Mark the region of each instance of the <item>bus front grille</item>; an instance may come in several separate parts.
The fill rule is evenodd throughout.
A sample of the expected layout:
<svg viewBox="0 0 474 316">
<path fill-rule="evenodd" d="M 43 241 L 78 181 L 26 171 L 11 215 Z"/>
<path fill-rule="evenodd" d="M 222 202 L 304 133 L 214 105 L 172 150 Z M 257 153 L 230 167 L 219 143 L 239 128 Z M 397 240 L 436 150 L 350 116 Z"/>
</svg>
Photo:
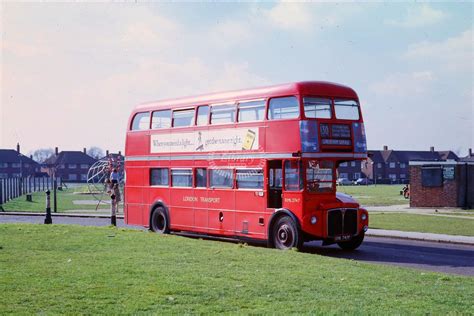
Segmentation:
<svg viewBox="0 0 474 316">
<path fill-rule="evenodd" d="M 327 225 L 328 237 L 334 237 L 344 235 L 357 235 L 357 209 L 333 209 L 328 211 L 327 220 Z"/>
</svg>

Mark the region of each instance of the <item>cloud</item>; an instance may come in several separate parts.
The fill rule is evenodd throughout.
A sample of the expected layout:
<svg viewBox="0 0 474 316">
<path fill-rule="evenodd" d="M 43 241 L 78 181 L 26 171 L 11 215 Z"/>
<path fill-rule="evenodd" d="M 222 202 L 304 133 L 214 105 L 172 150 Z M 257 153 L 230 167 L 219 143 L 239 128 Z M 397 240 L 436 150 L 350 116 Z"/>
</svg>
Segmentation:
<svg viewBox="0 0 474 316">
<path fill-rule="evenodd" d="M 310 12 L 308 9 L 308 4 L 293 2 L 294 3 L 284 2 L 280 2 L 270 10 L 267 12 L 267 16 L 270 22 L 277 28 L 289 30 L 306 30 L 312 26 L 312 17 Z"/>
<path fill-rule="evenodd" d="M 437 10 L 433 8 L 426 4 L 422 4 L 424 5 L 413 7 L 414 6 L 409 7 L 404 17 L 398 20 L 386 20 L 384 24 L 400 27 L 409 28 L 413 28 L 431 25 L 435 24 L 445 19 L 447 16 L 443 11 Z"/>
<path fill-rule="evenodd" d="M 431 71 L 421 71 L 423 72 L 397 73 L 388 75 L 384 80 L 371 84 L 369 88 L 373 94 L 384 96 L 400 96 L 405 97 L 416 94 L 422 94 L 427 92 L 432 84 L 436 79 Z"/>
<path fill-rule="evenodd" d="M 277 4 L 269 10 L 263 13 L 269 25 L 275 28 L 290 31 L 299 31 L 310 32 L 328 27 L 335 27 L 343 23 L 352 16 L 362 11 L 362 7 L 355 4 L 333 5 L 328 3 L 289 2 L 283 1 Z"/>
<path fill-rule="evenodd" d="M 473 30 L 469 29 L 454 37 L 438 42 L 431 42 L 425 41 L 411 45 L 403 55 L 404 59 L 417 61 L 428 62 L 436 65 L 437 67 L 452 71 L 464 71 L 472 73 L 473 69 Z"/>
</svg>

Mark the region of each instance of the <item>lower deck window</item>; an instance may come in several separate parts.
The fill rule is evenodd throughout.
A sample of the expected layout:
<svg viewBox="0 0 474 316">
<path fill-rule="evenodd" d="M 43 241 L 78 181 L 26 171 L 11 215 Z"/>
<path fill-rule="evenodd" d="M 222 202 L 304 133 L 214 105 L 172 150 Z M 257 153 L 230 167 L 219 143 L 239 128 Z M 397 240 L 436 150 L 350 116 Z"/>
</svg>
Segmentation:
<svg viewBox="0 0 474 316">
<path fill-rule="evenodd" d="M 168 175 L 169 173 L 168 168 L 152 168 L 154 169 L 150 169 L 150 185 L 155 185 L 168 186 L 169 183 L 169 179 Z"/>
<path fill-rule="evenodd" d="M 306 163 L 306 190 L 310 192 L 331 192 L 333 189 L 333 176 L 334 164 L 332 161 L 328 161 L 308 160 Z"/>
<path fill-rule="evenodd" d="M 207 173 L 205 168 L 196 168 L 195 173 L 195 186 L 198 187 L 206 187 L 207 185 Z"/>
<path fill-rule="evenodd" d="M 210 187 L 221 188 L 232 188 L 233 186 L 233 170 L 229 169 L 214 169 L 210 170 Z"/>
<path fill-rule="evenodd" d="M 242 189 L 263 189 L 263 171 L 260 169 L 245 169 L 243 170 L 237 170 L 236 173 L 237 184 L 237 188 Z"/>
<path fill-rule="evenodd" d="M 172 186 L 175 187 L 192 187 L 192 169 L 172 169 L 171 172 Z"/>
<path fill-rule="evenodd" d="M 301 161 L 297 161 L 295 160 L 293 161 L 285 161 L 285 190 L 290 191 L 297 191 L 301 190 L 303 186 L 302 183 L 302 178 L 300 174 L 301 165 Z"/>
</svg>

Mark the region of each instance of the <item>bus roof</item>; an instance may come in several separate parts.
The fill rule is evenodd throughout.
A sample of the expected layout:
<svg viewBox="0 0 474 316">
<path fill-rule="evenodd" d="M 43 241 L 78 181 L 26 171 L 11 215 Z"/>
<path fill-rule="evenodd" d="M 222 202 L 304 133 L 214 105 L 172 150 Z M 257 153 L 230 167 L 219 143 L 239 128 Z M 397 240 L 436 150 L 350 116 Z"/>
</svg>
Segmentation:
<svg viewBox="0 0 474 316">
<path fill-rule="evenodd" d="M 220 92 L 180 98 L 160 100 L 160 101 L 142 103 L 135 108 L 135 111 L 143 111 L 166 107 L 167 108 L 172 108 L 205 104 L 211 104 L 229 101 L 244 100 L 278 96 L 300 94 L 320 96 L 348 98 L 358 100 L 358 96 L 352 88 L 342 85 L 334 83 L 319 81 L 308 81 L 306 82 L 296 82 L 256 88 L 230 91 Z"/>
</svg>

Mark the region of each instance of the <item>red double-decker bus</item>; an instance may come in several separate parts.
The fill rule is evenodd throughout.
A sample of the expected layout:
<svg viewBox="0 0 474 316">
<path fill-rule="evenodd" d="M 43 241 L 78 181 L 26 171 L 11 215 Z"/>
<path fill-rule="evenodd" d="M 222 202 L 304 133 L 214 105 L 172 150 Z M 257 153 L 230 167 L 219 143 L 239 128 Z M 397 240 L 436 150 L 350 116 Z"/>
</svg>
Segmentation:
<svg viewBox="0 0 474 316">
<path fill-rule="evenodd" d="M 243 239 L 266 240 L 269 246 L 284 249 L 301 246 L 305 240 L 323 240 L 324 245 L 336 243 L 343 249 L 355 249 L 361 244 L 368 226 L 368 212 L 349 196 L 336 192 L 336 169 L 341 162 L 363 159 L 367 157 L 365 132 L 357 94 L 349 87 L 327 82 L 300 82 L 267 87 L 219 93 L 140 104 L 131 114 L 127 127 L 125 167 L 126 177 L 124 210 L 126 223 L 145 226 L 158 233 L 186 232 Z"/>
</svg>

